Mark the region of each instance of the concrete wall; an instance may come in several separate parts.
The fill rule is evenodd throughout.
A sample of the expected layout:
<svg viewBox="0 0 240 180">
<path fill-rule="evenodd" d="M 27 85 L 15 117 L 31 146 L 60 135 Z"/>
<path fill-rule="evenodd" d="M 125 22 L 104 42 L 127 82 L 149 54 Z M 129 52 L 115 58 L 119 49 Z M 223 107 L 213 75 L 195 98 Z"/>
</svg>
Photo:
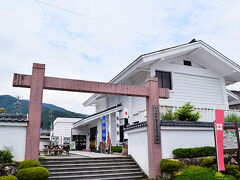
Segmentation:
<svg viewBox="0 0 240 180">
<path fill-rule="evenodd" d="M 12 149 L 12 153 L 14 157 L 13 160 L 18 161 L 23 161 L 25 158 L 25 153 L 26 137 L 26 133 L 27 123 L 21 123 L 19 122 L 15 123 L 11 122 L 5 123 L 1 122 L 0 125 L 0 149 L 3 149 L 5 145 L 7 147 L 8 147 Z"/>
<path fill-rule="evenodd" d="M 139 165 L 141 168 L 145 173 L 145 174 L 149 175 L 148 164 L 148 153 L 147 134 L 147 128 L 145 127 L 141 128 L 140 128 L 127 131 L 128 135 L 128 154 L 130 154 L 135 160 Z"/>
<path fill-rule="evenodd" d="M 206 146 L 215 146 L 214 141 L 214 137 L 213 128 L 204 128 L 182 127 L 171 127 L 163 126 L 162 129 L 161 139 L 162 143 L 162 158 L 173 158 L 172 151 L 177 148 L 190 148 Z M 147 127 L 142 127 L 126 131 L 128 134 L 128 153 L 132 156 L 147 175 L 148 175 L 148 158 L 147 153 L 148 155 L 147 132 Z"/>
<path fill-rule="evenodd" d="M 173 157 L 172 152 L 174 149 L 179 148 L 189 148 L 207 146 L 215 146 L 214 139 L 214 135 L 213 128 L 203 128 L 183 127 L 169 127 L 163 126 L 162 129 L 161 139 L 162 141 L 162 152 L 163 158 L 171 158 Z"/>
</svg>

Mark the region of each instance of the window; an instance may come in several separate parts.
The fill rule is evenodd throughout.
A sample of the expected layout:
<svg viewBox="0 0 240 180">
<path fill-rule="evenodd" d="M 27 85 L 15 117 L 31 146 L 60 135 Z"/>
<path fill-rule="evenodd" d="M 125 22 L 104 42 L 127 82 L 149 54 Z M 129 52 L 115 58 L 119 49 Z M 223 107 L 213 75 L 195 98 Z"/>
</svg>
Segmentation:
<svg viewBox="0 0 240 180">
<path fill-rule="evenodd" d="M 182 61 L 184 62 L 184 65 L 188 66 L 192 66 L 191 61 L 186 60 Z"/>
<path fill-rule="evenodd" d="M 171 73 L 170 72 L 156 71 L 156 76 L 158 79 L 158 87 L 161 88 L 167 88 L 172 89 L 171 77 Z"/>
</svg>

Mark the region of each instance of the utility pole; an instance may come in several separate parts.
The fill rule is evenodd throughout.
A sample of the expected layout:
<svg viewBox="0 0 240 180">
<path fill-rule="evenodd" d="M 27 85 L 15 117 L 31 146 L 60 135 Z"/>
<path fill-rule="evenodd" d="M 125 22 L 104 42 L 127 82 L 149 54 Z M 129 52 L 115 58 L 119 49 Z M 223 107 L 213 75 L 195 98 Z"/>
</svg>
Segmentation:
<svg viewBox="0 0 240 180">
<path fill-rule="evenodd" d="M 16 99 L 16 101 L 13 106 L 14 106 L 13 109 L 13 110 L 15 113 L 16 114 L 21 114 L 21 102 L 19 100 L 20 96 L 17 96 Z"/>
</svg>

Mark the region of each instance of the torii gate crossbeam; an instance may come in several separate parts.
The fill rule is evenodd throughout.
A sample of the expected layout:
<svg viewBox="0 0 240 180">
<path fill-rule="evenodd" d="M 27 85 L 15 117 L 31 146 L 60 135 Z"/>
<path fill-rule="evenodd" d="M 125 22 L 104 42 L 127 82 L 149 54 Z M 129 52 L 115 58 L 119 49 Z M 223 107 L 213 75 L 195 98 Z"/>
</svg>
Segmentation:
<svg viewBox="0 0 240 180">
<path fill-rule="evenodd" d="M 40 133 L 41 115 L 42 105 L 43 89 L 58 90 L 64 91 L 83 92 L 103 94 L 120 95 L 142 97 L 146 97 L 147 116 L 147 120 L 148 128 L 147 126 L 148 142 L 148 154 L 149 176 L 151 178 L 155 178 L 159 174 L 160 164 L 161 158 L 162 160 L 161 144 L 155 144 L 154 139 L 154 132 L 153 109 L 153 105 L 159 106 L 159 98 L 169 98 L 169 89 L 158 88 L 158 81 L 156 77 L 147 78 L 145 87 L 139 86 L 127 85 L 108 83 L 88 81 L 68 79 L 51 77 L 45 77 L 45 64 L 41 64 L 33 63 L 32 75 L 16 74 L 15 72 L 13 79 L 13 87 L 20 87 L 31 88 L 30 94 L 29 111 L 29 122 L 27 130 L 25 156 L 25 160 L 32 159 L 38 160 Z"/>
</svg>

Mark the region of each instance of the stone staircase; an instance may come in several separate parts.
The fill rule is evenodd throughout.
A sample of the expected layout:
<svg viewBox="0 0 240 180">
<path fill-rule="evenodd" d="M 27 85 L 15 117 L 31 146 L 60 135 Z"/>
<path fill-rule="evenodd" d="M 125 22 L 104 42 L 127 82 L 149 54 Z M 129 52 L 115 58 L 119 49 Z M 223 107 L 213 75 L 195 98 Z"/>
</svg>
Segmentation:
<svg viewBox="0 0 240 180">
<path fill-rule="evenodd" d="M 44 159 L 40 160 L 43 166 L 49 170 L 50 174 L 49 179 L 83 179 L 114 180 L 129 179 L 127 180 L 139 179 L 143 178 L 144 174 L 141 170 L 136 162 L 129 156 L 121 156 L 117 157 L 109 157 L 87 158 L 66 158 Z"/>
</svg>

